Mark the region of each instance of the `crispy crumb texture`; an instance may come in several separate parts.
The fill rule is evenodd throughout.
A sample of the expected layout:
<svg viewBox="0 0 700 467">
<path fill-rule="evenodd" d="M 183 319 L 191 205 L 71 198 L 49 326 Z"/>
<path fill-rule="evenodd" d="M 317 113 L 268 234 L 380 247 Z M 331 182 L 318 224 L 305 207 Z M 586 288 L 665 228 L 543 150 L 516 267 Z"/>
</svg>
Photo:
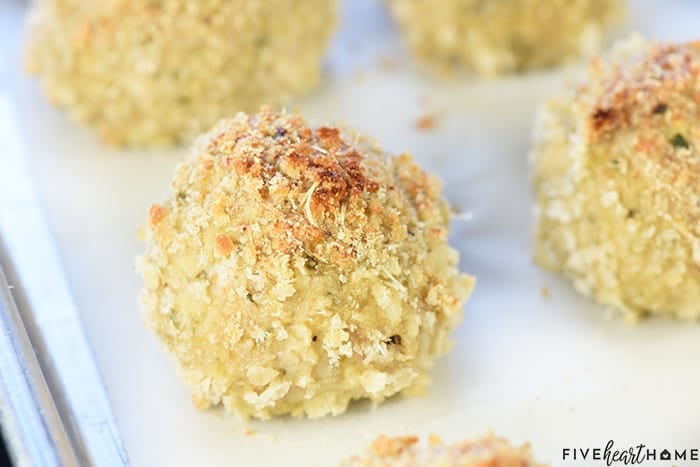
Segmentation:
<svg viewBox="0 0 700 467">
<path fill-rule="evenodd" d="M 257 115 L 238 114 L 235 118 L 222 121 L 196 142 L 189 157 L 178 167 L 169 199 L 150 208 L 144 232 L 146 251 L 140 262 L 145 284 L 142 299 L 146 322 L 154 329 L 176 361 L 198 407 L 219 404 L 241 416 L 265 419 L 278 414 L 315 417 L 343 413 L 351 400 L 367 398 L 377 403 L 394 394 L 417 392 L 429 381 L 426 372 L 435 357 L 449 350 L 448 334 L 460 320 L 462 307 L 473 286 L 473 279 L 457 272 L 458 253 L 447 244 L 449 213 L 438 179 L 420 169 L 408 154 L 392 157 L 360 136 L 328 125 L 312 128 L 298 115 L 290 115 L 265 108 Z"/>
<path fill-rule="evenodd" d="M 80 0 L 43 0 L 35 2 L 29 17 L 26 60 L 27 70 L 40 76 L 44 90 L 51 102 L 66 109 L 72 118 L 95 129 L 107 144 L 145 146 L 190 142 L 193 137 L 208 129 L 220 118 L 241 111 L 255 111 L 264 103 L 283 103 L 293 96 L 307 92 L 318 83 L 321 59 L 336 21 L 335 0 L 253 0 L 167 1 L 117 0 L 84 1 Z"/>
<path fill-rule="evenodd" d="M 353 457 L 341 463 L 341 467 L 541 467 L 545 466 L 534 461 L 528 444 L 518 447 L 512 446 L 507 440 L 490 435 L 449 445 L 442 442 L 437 436 L 431 435 L 426 446 L 419 444 L 419 440 L 416 436 L 402 437 L 390 437 L 382 435 L 373 441 L 366 455 Z"/>
<path fill-rule="evenodd" d="M 536 245 L 535 256 L 540 265 L 567 275 L 582 293 L 595 297 L 600 303 L 619 309 L 631 320 L 650 313 L 697 319 L 700 315 L 700 148 L 700 43 L 664 44 L 648 42 L 636 36 L 617 45 L 607 56 L 594 59 L 583 81 L 546 104 L 537 120 L 533 151 L 534 187 L 537 198 Z"/>
<path fill-rule="evenodd" d="M 466 66 L 485 76 L 489 76 L 555 65 L 567 59 L 589 55 L 596 52 L 603 40 L 607 28 L 621 19 L 624 9 L 622 0 L 445 0 L 441 1 L 423 0 L 386 0 L 409 45 L 416 56 L 443 71 L 449 71 Z"/>
</svg>

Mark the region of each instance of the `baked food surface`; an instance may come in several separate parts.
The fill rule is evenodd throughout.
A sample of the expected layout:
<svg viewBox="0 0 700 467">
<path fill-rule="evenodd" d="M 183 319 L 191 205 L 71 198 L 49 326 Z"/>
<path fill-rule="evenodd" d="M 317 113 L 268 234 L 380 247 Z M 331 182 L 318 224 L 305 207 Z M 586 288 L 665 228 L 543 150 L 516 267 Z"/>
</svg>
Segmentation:
<svg viewBox="0 0 700 467">
<path fill-rule="evenodd" d="M 534 185 L 537 201 L 536 239 L 535 257 L 541 265 L 564 274 L 572 280 L 577 289 L 633 319 L 650 313 L 696 319 L 700 314 L 700 158 L 697 150 L 700 146 L 700 43 L 664 44 L 648 42 L 636 36 L 615 47 L 607 56 L 593 60 L 584 79 L 561 96 L 548 102 L 540 114 L 536 125 L 533 156 Z"/>
<path fill-rule="evenodd" d="M 487 435 L 483 437 L 447 445 L 437 438 L 432 436 L 427 446 L 420 446 L 418 438 L 414 436 L 404 437 L 394 437 L 380 436 L 371 445 L 366 455 L 353 457 L 341 463 L 341 467 L 535 467 L 544 465 L 535 462 L 530 451 L 529 444 L 514 448 L 507 440 L 491 435 Z"/>
<path fill-rule="evenodd" d="M 220 118 L 241 111 L 255 111 L 264 103 L 285 103 L 290 97 L 310 91 L 319 80 L 321 59 L 336 21 L 336 0 L 268 0 L 262 1 L 228 0 L 197 1 L 175 0 L 164 2 L 133 0 L 42 0 L 35 3 L 28 21 L 27 70 L 40 76 L 45 93 L 53 103 L 66 109 L 72 118 L 93 127 L 107 144 L 146 146 L 189 142 L 197 135 L 207 130 Z"/>
<path fill-rule="evenodd" d="M 623 17 L 624 0 L 445 0 L 441 1 L 423 0 L 386 0 L 393 15 L 414 55 L 444 71 L 465 67 L 487 76 L 552 66 L 574 57 L 590 55 L 599 49 L 609 26 Z"/>
<path fill-rule="evenodd" d="M 257 115 L 238 114 L 235 118 L 221 121 L 207 134 L 198 139 L 186 160 L 178 168 L 172 184 L 172 194 L 164 203 L 152 205 L 143 234 L 147 249 L 141 261 L 145 287 L 142 297 L 146 323 L 158 334 L 178 365 L 198 407 L 219 404 L 243 417 L 267 418 L 283 414 L 314 417 L 341 414 L 353 399 L 367 398 L 377 403 L 395 394 L 421 390 L 429 380 L 425 373 L 435 357 L 449 350 L 448 336 L 461 318 L 462 307 L 473 286 L 473 278 L 458 273 L 458 253 L 447 244 L 450 209 L 442 196 L 440 180 L 420 169 L 408 154 L 392 157 L 360 135 L 328 125 L 311 128 L 300 115 L 280 113 L 266 107 Z"/>
</svg>

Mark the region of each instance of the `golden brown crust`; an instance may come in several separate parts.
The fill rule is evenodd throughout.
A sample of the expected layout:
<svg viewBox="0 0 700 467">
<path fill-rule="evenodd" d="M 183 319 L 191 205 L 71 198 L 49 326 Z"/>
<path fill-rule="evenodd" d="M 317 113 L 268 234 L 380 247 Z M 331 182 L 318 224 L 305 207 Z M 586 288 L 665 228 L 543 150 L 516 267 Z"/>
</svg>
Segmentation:
<svg viewBox="0 0 700 467">
<path fill-rule="evenodd" d="M 341 230 L 347 230 L 341 236 L 367 244 L 380 229 L 388 228 L 392 243 L 407 239 L 410 226 L 402 225 L 398 216 L 391 208 L 366 198 L 380 189 L 380 182 L 371 178 L 363 164 L 366 158 L 347 142 L 340 139 L 340 129 L 323 126 L 313 132 L 298 115 L 283 119 L 268 106 L 258 115 L 233 122 L 212 138 L 206 149 L 212 159 L 202 161 L 200 178 L 203 182 L 218 171 L 230 169 L 244 179 L 260 185 L 259 194 L 275 207 L 266 211 L 266 215 L 274 217 L 273 237 L 279 241 L 278 246 L 288 252 L 300 249 L 318 254 L 317 258 L 329 263 L 348 264 L 352 261 L 354 247 L 337 236 Z M 390 184 L 382 188 L 389 192 L 402 189 L 416 200 L 417 215 L 424 211 L 433 211 L 436 207 L 428 192 L 435 181 L 418 171 L 410 176 L 401 187 Z M 327 237 L 336 237 L 335 246 L 325 252 L 317 251 L 319 244 L 327 246 Z M 429 231 L 440 237 L 445 237 L 446 229 L 439 228 Z M 391 224 L 378 225 L 378 219 Z M 285 232 L 291 232 L 291 237 L 285 240 Z"/>
<path fill-rule="evenodd" d="M 654 128 L 658 127 L 661 119 L 668 119 L 672 121 L 681 121 L 693 116 L 697 109 L 696 103 L 700 97 L 700 92 L 694 87 L 700 72 L 700 42 L 679 44 L 654 44 L 645 55 L 634 60 L 613 65 L 611 69 L 601 70 L 602 64 L 596 59 L 591 66 L 591 75 L 600 75 L 600 81 L 595 84 L 600 93 L 596 98 L 590 119 L 590 141 L 595 141 L 618 130 L 628 128 L 632 125 Z M 580 92 L 586 92 L 585 87 Z"/>
<path fill-rule="evenodd" d="M 421 170 L 408 155 L 389 156 L 359 136 L 328 125 L 311 129 L 299 115 L 287 115 L 266 107 L 258 114 L 221 121 L 211 132 L 198 140 L 191 155 L 178 167 L 173 184 L 173 197 L 149 213 L 145 234 L 147 248 L 142 267 L 146 286 L 142 298 L 147 320 L 174 355 L 195 395 L 243 415 L 264 418 L 279 414 L 319 416 L 341 413 L 352 399 L 367 397 L 376 402 L 398 392 L 424 386 L 432 359 L 448 349 L 447 335 L 460 319 L 462 306 L 474 282 L 457 271 L 457 254 L 447 243 L 449 213 L 437 179 Z"/>
</svg>

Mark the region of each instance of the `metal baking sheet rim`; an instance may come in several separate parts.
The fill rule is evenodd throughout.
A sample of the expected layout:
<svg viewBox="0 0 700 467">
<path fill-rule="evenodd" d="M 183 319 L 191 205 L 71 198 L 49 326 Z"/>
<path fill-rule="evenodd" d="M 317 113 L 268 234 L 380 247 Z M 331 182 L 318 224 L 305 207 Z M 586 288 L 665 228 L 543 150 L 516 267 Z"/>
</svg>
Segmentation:
<svg viewBox="0 0 700 467">
<path fill-rule="evenodd" d="M 112 466 L 128 466 L 129 462 L 118 432 L 106 393 L 60 264 L 57 251 L 30 172 L 25 149 L 21 142 L 21 133 L 14 120 L 12 102 L 7 94 L 0 94 L 0 142 L 4 147 L 0 183 L 0 370 L 0 420 L 11 457 L 17 466 L 89 465 Z"/>
</svg>

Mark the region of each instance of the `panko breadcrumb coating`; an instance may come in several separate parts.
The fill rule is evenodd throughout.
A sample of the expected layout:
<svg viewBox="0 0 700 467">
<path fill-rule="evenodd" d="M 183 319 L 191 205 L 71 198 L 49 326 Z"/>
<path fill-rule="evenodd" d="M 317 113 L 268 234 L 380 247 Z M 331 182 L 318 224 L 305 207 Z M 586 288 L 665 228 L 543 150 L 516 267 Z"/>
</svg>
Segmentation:
<svg viewBox="0 0 700 467">
<path fill-rule="evenodd" d="M 462 307 L 473 286 L 473 278 L 458 273 L 458 253 L 447 244 L 449 210 L 438 179 L 421 170 L 407 153 L 393 158 L 358 135 L 331 126 L 309 127 L 300 115 L 289 115 L 266 108 L 251 117 L 240 112 L 235 118 L 222 121 L 197 141 L 189 157 L 176 170 L 171 198 L 150 208 L 144 235 L 147 247 L 141 263 L 145 286 L 142 297 L 147 324 L 156 331 L 176 361 L 200 408 L 219 403 L 240 416 L 264 419 L 280 414 L 315 417 L 343 413 L 351 400 L 367 398 L 376 403 L 395 394 L 418 391 L 429 381 L 425 373 L 435 358 L 450 348 L 449 334 L 461 318 Z"/>
<path fill-rule="evenodd" d="M 481 438 L 460 442 L 450 445 L 443 444 L 438 438 L 431 436 L 428 446 L 418 446 L 419 439 L 415 436 L 403 437 L 394 437 L 380 436 L 372 444 L 366 456 L 356 456 L 341 463 L 341 467 L 539 467 L 544 466 L 534 461 L 528 444 L 515 448 L 506 440 L 489 434 Z"/>
<path fill-rule="evenodd" d="M 694 319 L 700 316 L 700 75 L 700 43 L 666 44 L 647 42 L 638 36 L 621 43 L 604 59 L 594 59 L 583 82 L 545 105 L 536 126 L 534 153 L 534 186 L 537 198 L 536 259 L 541 265 L 567 275 L 582 293 L 595 297 L 599 302 L 618 309 L 631 319 L 650 313 Z"/>
<path fill-rule="evenodd" d="M 606 29 L 622 17 L 624 4 L 622 0 L 386 0 L 413 53 L 420 59 L 431 63 L 444 71 L 465 67 L 473 69 L 479 74 L 488 76 L 556 65 L 566 60 L 580 56 L 590 56 L 598 50 L 604 38 Z"/>
<path fill-rule="evenodd" d="M 255 111 L 263 104 L 286 102 L 292 96 L 307 92 L 318 83 L 321 59 L 336 21 L 335 0 L 181 0 L 159 1 L 125 0 L 42 0 L 35 3 L 28 25 L 27 70 L 40 76 L 45 92 L 53 103 L 66 109 L 72 118 L 93 127 L 107 144 L 144 146 L 189 142 L 197 135 L 207 130 L 220 118 L 241 111 Z"/>
</svg>

